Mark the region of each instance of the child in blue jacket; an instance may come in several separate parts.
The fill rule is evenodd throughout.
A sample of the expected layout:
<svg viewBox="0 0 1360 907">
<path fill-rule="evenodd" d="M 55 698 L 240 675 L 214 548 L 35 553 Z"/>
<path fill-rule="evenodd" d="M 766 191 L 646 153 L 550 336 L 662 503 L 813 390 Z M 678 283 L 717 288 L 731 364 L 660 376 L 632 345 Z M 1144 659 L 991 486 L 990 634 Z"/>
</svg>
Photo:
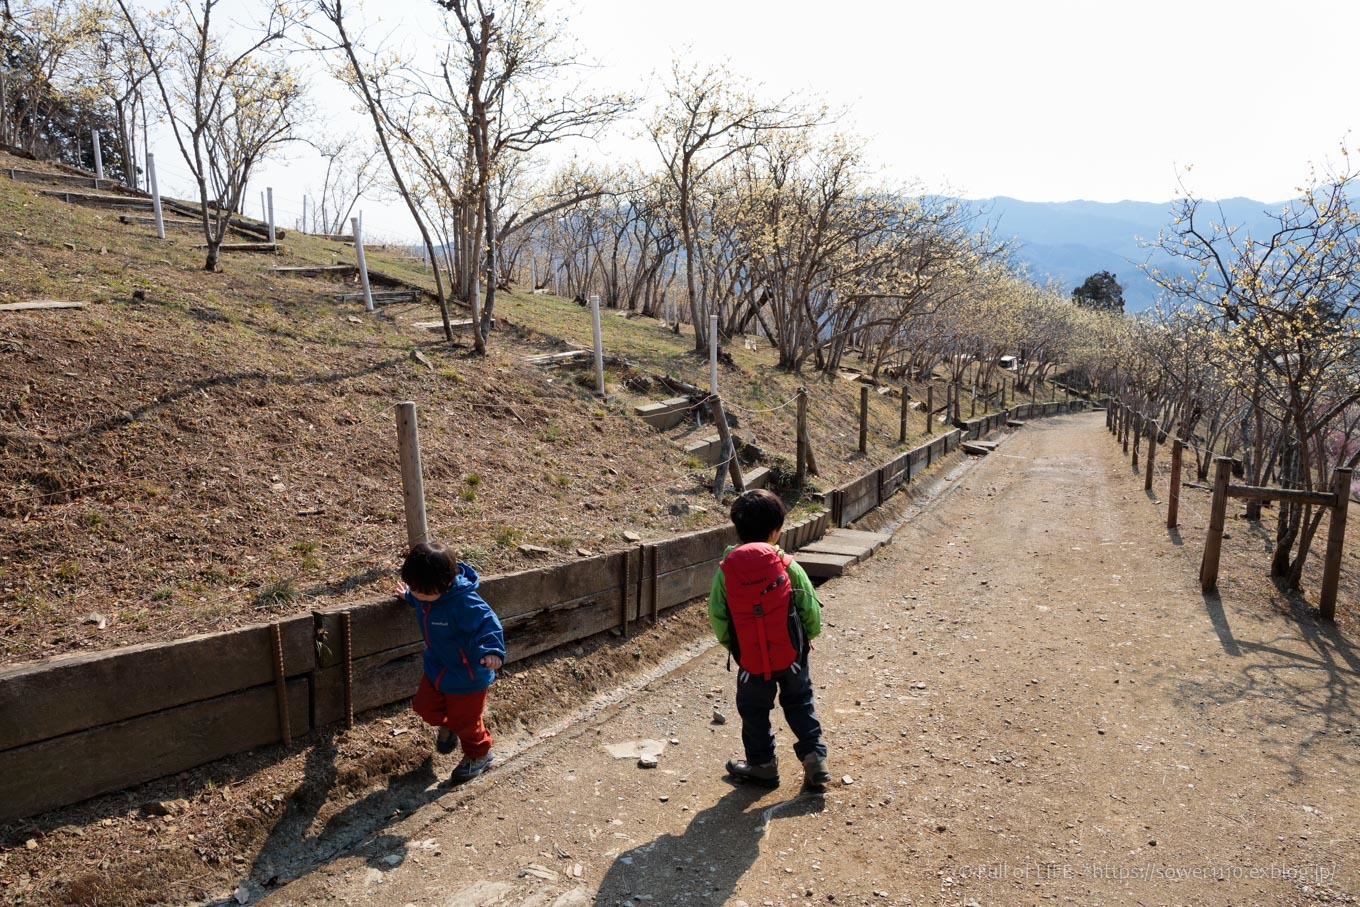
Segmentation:
<svg viewBox="0 0 1360 907">
<path fill-rule="evenodd" d="M 423 676 L 411 707 L 427 723 L 438 728 L 436 750 L 442 754 L 452 753 L 456 741 L 462 745 L 463 758 L 451 775 L 452 783 L 461 784 L 483 773 L 492 763 L 492 737 L 482 721 L 487 692 L 506 656 L 502 625 L 490 607 L 478 593 L 479 577 L 469 565 L 457 562 L 443 544 L 428 542 L 413 546 L 402 565 L 398 594 L 415 608 L 424 639 Z"/>
</svg>

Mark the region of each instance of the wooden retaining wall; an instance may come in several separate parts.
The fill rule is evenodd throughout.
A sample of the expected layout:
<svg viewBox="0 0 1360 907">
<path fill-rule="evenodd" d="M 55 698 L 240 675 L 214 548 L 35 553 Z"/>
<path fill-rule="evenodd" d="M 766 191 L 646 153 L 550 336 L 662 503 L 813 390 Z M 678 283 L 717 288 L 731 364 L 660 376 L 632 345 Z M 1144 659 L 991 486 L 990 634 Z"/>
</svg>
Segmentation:
<svg viewBox="0 0 1360 907">
<path fill-rule="evenodd" d="M 0 822 L 8 822 L 283 740 L 276 688 L 273 626 L 262 624 L 236 630 L 88 654 L 67 655 L 0 670 Z M 564 565 L 484 578 L 481 589 L 505 625 L 510 662 L 649 617 L 706 594 L 724 548 L 737 540 L 731 527 L 723 526 Z M 409 606 L 396 598 L 383 598 L 318 611 L 278 621 L 291 737 L 346 718 L 342 615 L 350 617 L 353 709 L 358 712 L 409 698 L 419 682 L 422 641 Z M 829 523 L 824 512 L 786 527 L 784 545 L 791 551 L 822 537 Z"/>
<path fill-rule="evenodd" d="M 273 624 L 260 624 L 229 631 L 94 653 L 66 655 L 0 670 L 0 822 L 9 822 L 285 739 L 279 706 Z M 707 594 L 722 551 L 737 540 L 727 525 L 568 564 L 483 578 L 482 593 L 502 618 L 511 662 L 643 619 Z M 277 622 L 288 733 L 292 738 L 346 718 L 343 617 L 349 616 L 353 709 L 359 712 L 409 698 L 419 681 L 422 642 L 408 605 L 391 597 L 304 613 Z M 960 445 L 966 430 L 956 428 L 825 494 L 828 510 L 785 527 L 783 546 L 792 552 L 822 537 L 829 527 L 847 525 L 880 505 L 902 486 Z M 1067 404 L 1025 404 L 1008 412 L 1011 417 L 1031 417 L 1068 411 Z M 967 433 L 1004 426 L 1007 413 L 968 422 Z"/>
</svg>

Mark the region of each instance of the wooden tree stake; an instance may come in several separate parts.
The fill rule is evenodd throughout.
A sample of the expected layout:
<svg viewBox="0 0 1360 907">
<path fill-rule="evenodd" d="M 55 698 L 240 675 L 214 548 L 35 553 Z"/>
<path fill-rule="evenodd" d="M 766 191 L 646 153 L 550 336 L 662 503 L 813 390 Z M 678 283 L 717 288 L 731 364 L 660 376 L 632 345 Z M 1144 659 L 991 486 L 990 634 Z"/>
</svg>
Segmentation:
<svg viewBox="0 0 1360 907">
<path fill-rule="evenodd" d="M 1332 491 L 1336 498 L 1330 514 L 1329 531 L 1319 603 L 1320 615 L 1324 620 L 1334 621 L 1340 571 L 1344 549 L 1344 541 L 1349 500 L 1352 486 L 1353 470 L 1348 468 L 1337 468 L 1333 472 Z"/>
<path fill-rule="evenodd" d="M 871 389 L 866 385 L 861 385 L 860 402 L 859 441 L 858 449 L 860 453 L 867 454 L 868 420 L 869 394 Z"/>
<path fill-rule="evenodd" d="M 1225 457 L 1215 457 L 1215 476 L 1210 519 L 1200 573 L 1201 587 L 1203 592 L 1213 592 L 1217 587 L 1217 582 L 1222 541 L 1224 531 L 1229 482 L 1231 477 L 1232 459 Z"/>
<path fill-rule="evenodd" d="M 1154 466 L 1154 461 L 1159 430 L 1158 423 L 1154 420 L 1150 420 L 1148 424 L 1148 444 L 1146 458 L 1146 471 L 1144 489 L 1151 492 L 1153 486 Z"/>
<path fill-rule="evenodd" d="M 726 463 L 719 466 L 726 465 L 734 487 L 739 494 L 746 490 L 734 443 L 725 415 L 721 400 L 718 396 L 714 395 L 710 399 L 711 412 L 722 442 L 723 453 Z M 715 481 L 715 490 L 719 483 Z"/>
<path fill-rule="evenodd" d="M 900 412 L 900 417 L 899 444 L 906 444 L 908 433 L 909 397 L 905 385 L 904 385 L 901 391 Z"/>
<path fill-rule="evenodd" d="M 800 489 L 804 488 L 806 483 L 808 467 L 808 455 L 809 451 L 807 421 L 807 391 L 805 387 L 800 387 L 797 396 L 796 451 L 796 486 Z"/>
<path fill-rule="evenodd" d="M 1180 495 L 1184 442 L 1178 437 L 1173 439 L 1171 457 L 1171 475 L 1168 499 L 1167 528 L 1172 530 L 1178 526 L 1178 514 Z"/>
<path fill-rule="evenodd" d="M 397 404 L 397 429 L 408 544 L 412 546 L 428 541 L 428 533 L 415 402 L 406 401 Z"/>
</svg>

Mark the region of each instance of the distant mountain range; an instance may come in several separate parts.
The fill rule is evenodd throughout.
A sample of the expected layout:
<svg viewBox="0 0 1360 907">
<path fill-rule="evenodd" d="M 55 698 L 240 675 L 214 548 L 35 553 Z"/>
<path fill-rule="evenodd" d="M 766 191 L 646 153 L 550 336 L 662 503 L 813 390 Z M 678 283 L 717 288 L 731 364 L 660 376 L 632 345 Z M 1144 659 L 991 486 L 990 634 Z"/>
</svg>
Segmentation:
<svg viewBox="0 0 1360 907">
<path fill-rule="evenodd" d="M 1170 229 L 1172 202 L 1158 203 L 1127 201 L 1108 203 L 1081 201 L 1057 202 L 1028 202 L 1006 197 L 968 201 L 993 225 L 999 237 L 1019 240 L 1017 258 L 1028 266 L 1032 275 L 1041 281 L 1052 280 L 1069 292 L 1092 274 L 1102 270 L 1111 271 L 1124 288 L 1125 312 L 1133 313 L 1152 307 L 1159 290 L 1138 268 L 1149 259 L 1164 270 L 1177 269 L 1177 264 L 1139 242 L 1155 242 L 1159 231 Z M 1244 226 L 1252 235 L 1260 236 L 1269 229 L 1268 211 L 1279 211 L 1281 204 L 1268 204 L 1244 198 L 1233 198 L 1217 202 L 1227 222 Z"/>
</svg>

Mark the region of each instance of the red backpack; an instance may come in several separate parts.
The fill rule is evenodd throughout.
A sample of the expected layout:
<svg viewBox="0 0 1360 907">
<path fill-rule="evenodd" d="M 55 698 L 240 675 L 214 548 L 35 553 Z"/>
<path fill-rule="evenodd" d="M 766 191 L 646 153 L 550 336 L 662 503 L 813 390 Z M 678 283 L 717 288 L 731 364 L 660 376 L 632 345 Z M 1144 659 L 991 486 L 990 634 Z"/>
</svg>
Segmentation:
<svg viewBox="0 0 1360 907">
<path fill-rule="evenodd" d="M 729 620 L 732 628 L 733 652 L 740 667 L 749 673 L 762 675 L 766 681 L 776 672 L 788 669 L 799 657 L 804 644 L 803 628 L 792 605 L 791 585 L 786 568 L 792 559 L 781 555 L 774 546 L 764 543 L 746 543 L 733 548 L 721 563 Z"/>
</svg>

